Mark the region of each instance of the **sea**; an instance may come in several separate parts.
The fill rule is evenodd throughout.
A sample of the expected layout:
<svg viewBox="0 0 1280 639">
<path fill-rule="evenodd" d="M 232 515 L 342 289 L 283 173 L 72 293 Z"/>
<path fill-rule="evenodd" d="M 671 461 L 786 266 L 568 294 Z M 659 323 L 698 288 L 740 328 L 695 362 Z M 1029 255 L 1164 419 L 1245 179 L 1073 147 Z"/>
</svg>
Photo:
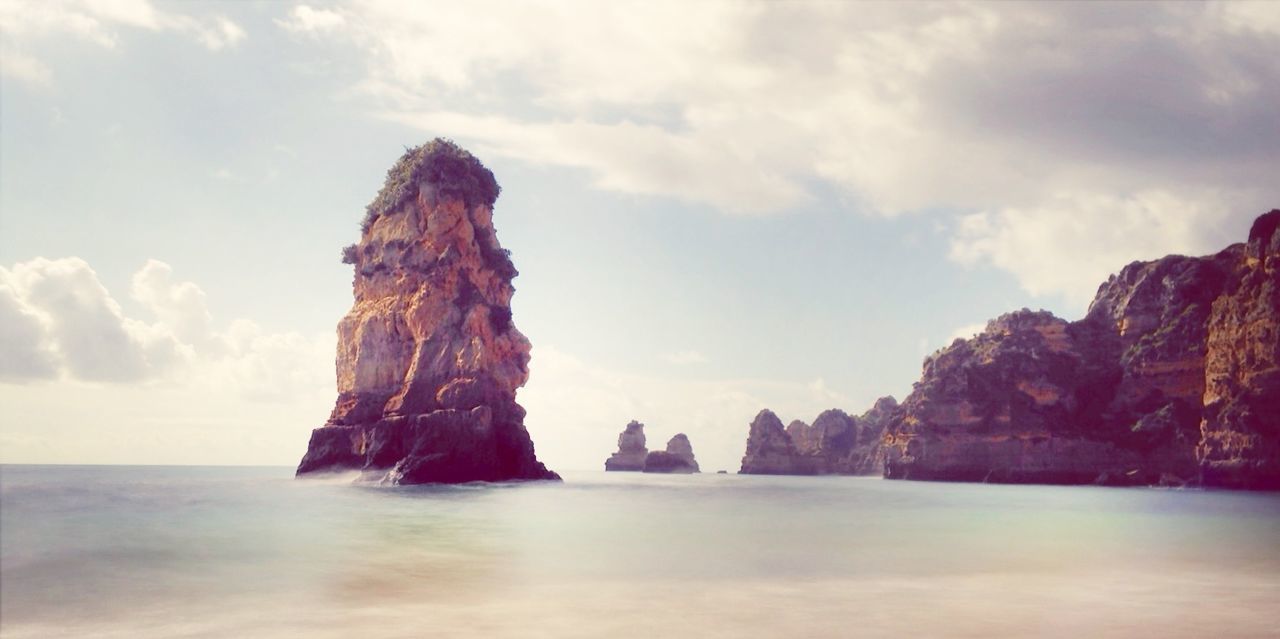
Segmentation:
<svg viewBox="0 0 1280 639">
<path fill-rule="evenodd" d="M 284 467 L 0 466 L 0 637 L 494 637 L 498 638 L 633 637 L 1280 637 L 1280 494 L 1217 491 L 928 483 L 847 477 L 777 477 L 710 474 L 567 473 L 563 482 L 417 487 L 358 485 L 348 476 L 298 480 Z"/>
</svg>

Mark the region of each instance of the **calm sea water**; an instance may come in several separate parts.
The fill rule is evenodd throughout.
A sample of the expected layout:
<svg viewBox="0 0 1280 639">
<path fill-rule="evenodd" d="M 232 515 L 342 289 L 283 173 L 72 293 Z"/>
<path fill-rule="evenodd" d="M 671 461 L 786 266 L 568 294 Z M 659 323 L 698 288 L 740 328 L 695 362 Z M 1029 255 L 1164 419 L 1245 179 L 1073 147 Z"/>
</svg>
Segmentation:
<svg viewBox="0 0 1280 639">
<path fill-rule="evenodd" d="M 879 479 L 570 473 L 565 483 L 394 489 L 355 486 L 343 481 L 294 481 L 288 468 L 0 466 L 0 632 L 6 637 L 355 637 L 904 637 L 1251 637 L 1280 635 L 1280 495 L 1247 493 L 892 482 Z"/>
</svg>

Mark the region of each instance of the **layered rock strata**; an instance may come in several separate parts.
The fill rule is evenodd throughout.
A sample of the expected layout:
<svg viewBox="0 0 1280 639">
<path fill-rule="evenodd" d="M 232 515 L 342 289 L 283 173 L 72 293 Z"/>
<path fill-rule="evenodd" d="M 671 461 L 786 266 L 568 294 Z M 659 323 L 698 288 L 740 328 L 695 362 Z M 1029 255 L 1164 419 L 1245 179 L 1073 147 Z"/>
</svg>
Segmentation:
<svg viewBox="0 0 1280 639">
<path fill-rule="evenodd" d="M 1272 211 L 1255 222 L 1248 241 L 1206 257 L 1169 256 L 1156 261 L 1131 263 L 1102 285 L 1085 318 L 1071 323 L 1044 312 L 1020 311 L 996 318 L 975 338 L 957 341 L 926 359 L 921 380 L 890 420 L 885 438 L 886 478 L 1039 483 L 1179 484 L 1274 489 L 1280 481 L 1280 295 L 1274 258 L 1280 251 L 1280 211 Z"/>
<path fill-rule="evenodd" d="M 1208 336 L 1205 353 L 1205 384 L 1200 442 L 1197 449 L 1205 484 L 1235 488 L 1280 489 L 1280 210 L 1274 210 L 1254 222 L 1236 277 L 1227 290 L 1213 302 L 1208 319 Z"/>
<path fill-rule="evenodd" d="M 650 473 L 698 473 L 700 470 L 695 458 L 690 441 L 685 434 L 679 433 L 669 440 L 664 451 L 651 451 L 646 455 L 643 472 Z"/>
<path fill-rule="evenodd" d="M 313 431 L 308 448 L 297 470 L 299 475 L 324 471 L 361 470 L 367 478 L 397 484 L 559 479 L 536 458 L 533 444 L 522 422 L 526 412 L 515 402 L 516 390 L 527 381 L 530 343 L 513 325 L 510 306 L 516 270 L 496 236 L 491 217 L 499 189 L 492 175 L 475 157 L 448 141 L 439 139 L 406 152 L 388 173 L 387 183 L 367 211 L 360 242 L 343 250 L 343 261 L 354 265 L 354 305 L 338 326 L 337 371 L 338 398 L 327 424 Z"/>
<path fill-rule="evenodd" d="M 875 406 L 861 417 L 854 417 L 838 409 L 830 409 L 820 414 L 811 425 L 799 420 L 792 421 L 785 429 L 776 415 L 767 409 L 760 412 L 750 426 L 745 454 L 739 472 L 745 474 L 771 474 L 804 475 L 839 474 L 854 475 L 879 474 L 882 470 L 884 456 L 881 440 L 889 416 L 898 406 L 892 396 L 879 399 Z"/>
<path fill-rule="evenodd" d="M 605 471 L 643 471 L 648 453 L 644 431 L 644 424 L 633 420 L 623 429 L 618 438 L 618 451 L 612 454 L 605 462 Z"/>
</svg>

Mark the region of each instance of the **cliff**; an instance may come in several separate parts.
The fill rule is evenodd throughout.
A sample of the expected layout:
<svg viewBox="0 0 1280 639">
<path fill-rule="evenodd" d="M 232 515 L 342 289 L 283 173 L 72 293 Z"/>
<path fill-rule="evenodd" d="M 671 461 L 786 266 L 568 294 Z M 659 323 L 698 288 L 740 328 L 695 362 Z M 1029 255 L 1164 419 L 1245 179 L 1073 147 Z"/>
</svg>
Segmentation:
<svg viewBox="0 0 1280 639">
<path fill-rule="evenodd" d="M 1205 384 L 1201 430 L 1202 438 L 1197 449 L 1206 484 L 1234 488 L 1280 489 L 1280 210 L 1274 210 L 1254 221 L 1240 264 L 1239 274 L 1224 293 L 1213 302 L 1208 321 L 1208 336 L 1205 352 Z"/>
<path fill-rule="evenodd" d="M 605 471 L 642 471 L 645 466 L 647 451 L 643 424 L 633 420 L 625 428 L 618 438 L 618 451 L 611 455 L 605 462 Z"/>
<path fill-rule="evenodd" d="M 775 414 L 767 409 L 760 412 L 750 426 L 745 453 L 739 473 L 747 474 L 775 474 L 798 475 L 843 474 L 851 475 L 880 474 L 883 463 L 882 436 L 888 417 L 897 406 L 892 396 L 879 399 L 875 406 L 860 418 L 856 418 L 838 409 L 830 409 L 820 414 L 811 425 L 799 420 L 792 421 L 785 429 Z"/>
<path fill-rule="evenodd" d="M 739 472 L 745 474 L 806 475 L 817 474 L 814 468 L 806 464 L 806 460 L 799 455 L 791 437 L 784 428 L 780 419 L 771 410 L 765 409 L 759 412 L 750 425 L 746 448 Z"/>
<path fill-rule="evenodd" d="M 388 173 L 387 182 L 367 211 L 359 243 L 343 249 L 343 261 L 354 265 L 354 305 L 338 325 L 337 370 L 338 399 L 327 423 L 314 431 L 297 473 L 360 469 L 367 478 L 397 484 L 482 481 L 559 479 L 536 459 L 533 444 L 522 422 L 526 412 L 515 402 L 516 390 L 527 381 L 530 343 L 513 325 L 510 306 L 516 270 L 496 237 L 491 214 L 500 189 L 493 176 L 475 157 L 448 141 L 438 139 L 406 152 Z"/>
<path fill-rule="evenodd" d="M 1268 260 L 1280 247 L 1276 231 L 1280 211 L 1272 211 L 1256 222 L 1247 245 L 1234 245 L 1214 255 L 1199 257 L 1174 256 L 1131 264 L 1102 284 L 1085 318 L 1071 323 L 1045 312 L 1018 311 L 993 320 L 979 336 L 956 342 L 925 360 L 921 380 L 889 421 L 884 438 L 886 478 L 1043 483 L 1170 484 L 1199 483 L 1210 486 L 1273 487 L 1277 484 L 1277 442 L 1280 394 L 1277 268 Z"/>
<path fill-rule="evenodd" d="M 650 473 L 698 473 L 700 470 L 695 458 L 690 441 L 685 434 L 679 433 L 669 440 L 664 451 L 653 451 L 648 453 L 645 459 L 643 472 Z"/>
</svg>

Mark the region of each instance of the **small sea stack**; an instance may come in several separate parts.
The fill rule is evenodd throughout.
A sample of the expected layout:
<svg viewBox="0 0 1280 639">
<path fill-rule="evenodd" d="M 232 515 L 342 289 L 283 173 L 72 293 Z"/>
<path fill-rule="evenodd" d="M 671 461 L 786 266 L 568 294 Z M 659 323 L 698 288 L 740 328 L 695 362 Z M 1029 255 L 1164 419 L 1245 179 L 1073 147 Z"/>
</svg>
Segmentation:
<svg viewBox="0 0 1280 639">
<path fill-rule="evenodd" d="M 648 451 L 646 447 L 646 438 L 644 432 L 644 424 L 632 419 L 618 436 L 618 451 L 612 454 L 605 462 L 605 471 L 619 471 L 638 472 L 644 470 Z"/>
<path fill-rule="evenodd" d="M 698 473 L 700 470 L 695 458 L 690 441 L 685 434 L 679 433 L 669 440 L 664 451 L 652 451 L 647 454 L 644 465 L 643 472 L 650 473 Z"/>
<path fill-rule="evenodd" d="M 794 420 L 784 428 L 780 419 L 769 409 L 762 410 L 751 424 L 740 474 L 808 475 L 838 474 L 843 475 L 873 475 L 882 473 L 884 458 L 882 437 L 889 418 L 898 407 L 893 397 L 884 397 L 859 418 L 838 409 L 829 409 L 818 415 L 811 425 L 801 420 Z"/>
</svg>

